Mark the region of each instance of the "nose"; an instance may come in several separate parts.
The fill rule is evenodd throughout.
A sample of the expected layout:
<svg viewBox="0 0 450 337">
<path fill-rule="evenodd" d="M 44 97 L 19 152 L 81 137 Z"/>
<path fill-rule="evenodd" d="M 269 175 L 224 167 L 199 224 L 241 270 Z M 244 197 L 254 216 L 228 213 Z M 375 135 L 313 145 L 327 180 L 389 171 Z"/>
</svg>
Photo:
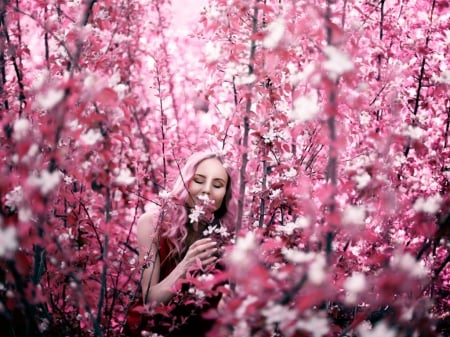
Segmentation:
<svg viewBox="0 0 450 337">
<path fill-rule="evenodd" d="M 203 187 L 201 193 L 204 194 L 205 194 L 209 195 L 210 193 L 211 187 L 211 183 L 207 182 L 203 185 Z"/>
</svg>

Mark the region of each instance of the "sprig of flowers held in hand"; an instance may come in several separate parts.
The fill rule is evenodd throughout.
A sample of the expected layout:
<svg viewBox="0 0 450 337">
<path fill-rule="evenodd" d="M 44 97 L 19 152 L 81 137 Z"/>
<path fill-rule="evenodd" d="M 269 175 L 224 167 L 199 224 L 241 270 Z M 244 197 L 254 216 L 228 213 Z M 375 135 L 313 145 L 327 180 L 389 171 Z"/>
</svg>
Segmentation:
<svg viewBox="0 0 450 337">
<path fill-rule="evenodd" d="M 210 223 L 213 219 L 213 211 L 214 201 L 209 198 L 207 194 L 201 194 L 196 198 L 199 202 L 194 205 L 189 214 L 189 220 L 191 224 L 198 223 L 204 221 Z"/>
</svg>

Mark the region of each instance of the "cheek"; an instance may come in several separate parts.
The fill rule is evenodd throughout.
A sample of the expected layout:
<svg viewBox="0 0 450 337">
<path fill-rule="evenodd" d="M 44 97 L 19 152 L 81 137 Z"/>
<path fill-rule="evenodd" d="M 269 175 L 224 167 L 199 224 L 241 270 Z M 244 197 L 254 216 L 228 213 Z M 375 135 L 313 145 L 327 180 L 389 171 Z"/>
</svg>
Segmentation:
<svg viewBox="0 0 450 337">
<path fill-rule="evenodd" d="M 189 193 L 193 196 L 197 195 L 199 191 L 199 188 L 197 184 L 191 182 L 189 185 L 188 189 Z"/>
<path fill-rule="evenodd" d="M 225 190 L 221 191 L 223 190 L 219 191 L 216 192 L 214 196 L 215 202 L 216 207 L 219 208 L 221 205 L 224 199 L 226 191 Z"/>
<path fill-rule="evenodd" d="M 193 207 L 195 203 L 194 199 L 196 198 L 199 193 L 199 189 L 197 187 L 196 189 L 196 184 L 192 184 L 192 182 L 188 187 L 188 193 L 189 191 L 187 203 L 190 207 Z"/>
</svg>

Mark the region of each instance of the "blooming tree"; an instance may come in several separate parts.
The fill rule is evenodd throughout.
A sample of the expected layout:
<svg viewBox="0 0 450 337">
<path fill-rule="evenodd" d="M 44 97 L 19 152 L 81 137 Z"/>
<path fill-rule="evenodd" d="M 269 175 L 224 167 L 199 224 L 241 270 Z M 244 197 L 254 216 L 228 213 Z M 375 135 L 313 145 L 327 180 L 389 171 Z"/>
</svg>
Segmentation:
<svg viewBox="0 0 450 337">
<path fill-rule="evenodd" d="M 210 336 L 436 336 L 449 334 L 449 221 L 450 208 L 449 177 L 450 73 L 449 66 L 450 8 L 447 0 L 400 1 L 328 0 L 277 1 L 273 0 L 213 0 L 206 2 L 196 26 L 186 35 L 173 27 L 171 2 L 162 0 L 132 1 L 19 1 L 3 1 L 0 6 L 1 177 L 0 182 L 0 327 L 11 336 L 121 336 L 131 308 L 137 297 L 140 277 L 134 233 L 136 220 L 148 204 L 164 198 L 183 160 L 192 151 L 208 148 L 226 155 L 227 165 L 237 170 L 239 193 L 236 233 L 225 233 L 217 228 L 208 228 L 206 233 L 228 242 L 223 258 L 227 271 L 189 276 L 187 282 L 192 286 L 188 301 L 199 303 L 212 292 L 223 292 L 223 303 L 207 315 L 218 318 Z M 170 302 L 160 313 L 171 310 Z"/>
</svg>

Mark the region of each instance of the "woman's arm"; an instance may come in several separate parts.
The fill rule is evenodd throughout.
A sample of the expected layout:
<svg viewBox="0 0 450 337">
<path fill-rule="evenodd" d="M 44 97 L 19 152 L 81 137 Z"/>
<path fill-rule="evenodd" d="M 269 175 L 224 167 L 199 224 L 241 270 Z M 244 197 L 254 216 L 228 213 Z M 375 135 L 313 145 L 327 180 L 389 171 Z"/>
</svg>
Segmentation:
<svg viewBox="0 0 450 337">
<path fill-rule="evenodd" d="M 214 255 L 217 250 L 216 243 L 209 238 L 202 239 L 195 242 L 191 245 L 183 259 L 165 279 L 159 281 L 160 275 L 160 260 L 158 252 L 159 247 L 158 232 L 158 212 L 147 212 L 138 219 L 137 235 L 139 251 L 139 262 L 141 266 L 145 266 L 141 282 L 144 303 L 152 302 L 165 303 L 169 301 L 174 295 L 172 288 L 178 280 L 185 277 L 187 271 L 194 266 L 199 259 L 203 267 L 217 260 Z"/>
</svg>

